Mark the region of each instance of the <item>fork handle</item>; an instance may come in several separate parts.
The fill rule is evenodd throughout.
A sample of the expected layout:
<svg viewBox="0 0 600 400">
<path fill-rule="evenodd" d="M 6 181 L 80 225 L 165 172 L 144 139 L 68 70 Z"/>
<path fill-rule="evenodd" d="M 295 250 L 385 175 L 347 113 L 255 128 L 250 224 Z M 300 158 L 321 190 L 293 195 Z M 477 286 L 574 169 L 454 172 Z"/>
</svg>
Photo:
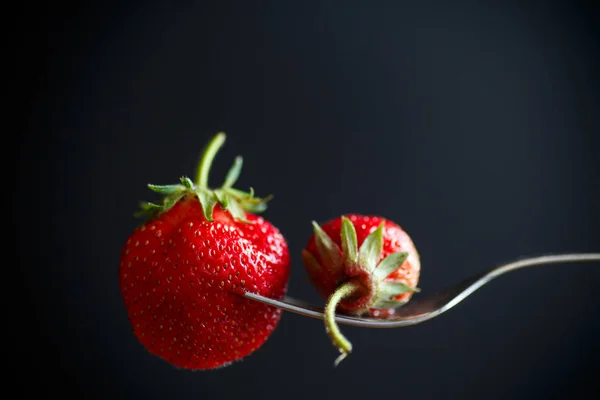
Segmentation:
<svg viewBox="0 0 600 400">
<path fill-rule="evenodd" d="M 505 273 L 522 268 L 546 264 L 552 264 L 568 262 L 600 261 L 600 253 L 575 253 L 571 254 L 566 254 L 546 255 L 518 260 L 498 267 L 485 274 L 483 278 L 487 278 L 486 282 Z"/>
</svg>

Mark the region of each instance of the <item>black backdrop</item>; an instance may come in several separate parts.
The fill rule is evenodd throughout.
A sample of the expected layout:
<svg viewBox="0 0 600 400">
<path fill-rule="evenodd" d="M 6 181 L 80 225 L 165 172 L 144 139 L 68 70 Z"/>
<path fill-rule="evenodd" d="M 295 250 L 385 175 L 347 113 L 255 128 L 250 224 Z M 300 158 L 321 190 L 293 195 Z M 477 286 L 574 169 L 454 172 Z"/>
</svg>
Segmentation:
<svg viewBox="0 0 600 400">
<path fill-rule="evenodd" d="M 583 398 L 583 393 L 600 393 L 593 374 L 600 360 L 600 301 L 597 295 L 600 264 L 556 265 L 521 271 L 499 279 L 441 317 L 414 327 L 395 330 L 343 329 L 355 345 L 355 352 L 335 370 L 331 365 L 336 355 L 318 321 L 287 313 L 265 346 L 242 362 L 214 372 L 179 371 L 145 352 L 132 335 L 118 288 L 117 266 L 120 248 L 137 222 L 131 215 L 139 200 L 151 198 L 145 183 L 170 183 L 183 174 L 193 173 L 200 148 L 219 129 L 228 133 L 228 141 L 217 159 L 213 177 L 220 180 L 236 153 L 246 156 L 240 185 L 277 195 L 265 215 L 286 234 L 293 257 L 290 295 L 320 302 L 307 281 L 298 255 L 311 231 L 310 220 L 322 221 L 349 212 L 380 214 L 398 222 L 411 234 L 423 258 L 421 286 L 424 294 L 497 264 L 525 256 L 563 252 L 600 251 L 600 116 L 598 10 L 581 2 L 547 2 L 542 6 L 528 6 L 513 2 L 270 2 L 117 3 L 31 6 L 11 35 L 20 43 L 15 61 L 27 115 L 20 147 L 13 214 L 22 269 L 17 281 L 6 282 L 5 350 L 16 355 L 8 378 L 24 392 L 35 390 L 90 399 L 336 398 L 375 398 L 394 395 L 400 398 L 503 399 Z"/>
</svg>

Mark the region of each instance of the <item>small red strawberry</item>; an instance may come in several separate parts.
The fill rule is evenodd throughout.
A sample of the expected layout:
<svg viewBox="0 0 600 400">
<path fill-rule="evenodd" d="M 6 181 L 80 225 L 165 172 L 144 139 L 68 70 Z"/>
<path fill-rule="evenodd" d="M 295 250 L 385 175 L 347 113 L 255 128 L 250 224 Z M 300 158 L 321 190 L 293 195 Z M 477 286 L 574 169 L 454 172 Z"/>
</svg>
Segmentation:
<svg viewBox="0 0 600 400">
<path fill-rule="evenodd" d="M 395 309 L 408 302 L 416 288 L 420 271 L 420 262 L 419 255 L 410 237 L 396 224 L 381 217 L 357 215 L 346 215 L 328 222 L 321 226 L 313 221 L 314 233 L 302 253 L 304 264 L 310 279 L 322 296 L 328 300 L 325 312 L 325 320 L 326 330 L 341 354 L 336 361 L 335 366 L 351 352 L 353 346 L 341 333 L 335 322 L 335 312 L 337 307 L 348 313 L 358 315 L 367 313 L 372 316 L 384 318 L 392 314 Z"/>
<path fill-rule="evenodd" d="M 282 298 L 286 292 L 289 273 L 289 256 L 287 243 L 279 230 L 266 220 L 253 214 L 266 210 L 266 200 L 254 197 L 253 189 L 246 193 L 232 187 L 240 173 L 242 159 L 238 157 L 228 174 L 222 187 L 214 190 L 208 187 L 208 172 L 215 155 L 226 139 L 224 134 L 218 134 L 208 145 L 200 161 L 196 183 L 184 176 L 180 184 L 163 186 L 149 185 L 151 190 L 165 195 L 161 204 L 143 203 L 141 214 L 150 218 L 132 233 L 122 251 L 119 270 L 121 289 L 134 334 L 150 353 L 158 356 L 181 368 L 205 370 L 220 367 L 247 356 L 263 345 L 280 320 L 281 310 L 246 299 L 239 295 L 247 290 L 272 298 Z"/>
</svg>

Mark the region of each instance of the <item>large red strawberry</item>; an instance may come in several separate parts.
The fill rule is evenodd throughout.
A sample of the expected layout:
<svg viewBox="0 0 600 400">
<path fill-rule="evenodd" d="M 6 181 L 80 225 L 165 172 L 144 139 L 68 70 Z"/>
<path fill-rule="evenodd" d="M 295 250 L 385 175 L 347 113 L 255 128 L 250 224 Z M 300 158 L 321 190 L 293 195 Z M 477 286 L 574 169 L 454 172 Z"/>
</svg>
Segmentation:
<svg viewBox="0 0 600 400">
<path fill-rule="evenodd" d="M 420 271 L 420 262 L 419 255 L 409 235 L 395 223 L 378 216 L 346 215 L 328 222 L 320 226 L 313 221 L 314 233 L 302 253 L 304 264 L 310 279 L 322 296 L 328 300 L 325 312 L 325 328 L 341 354 L 336 361 L 336 365 L 352 351 L 352 345 L 341 333 L 335 322 L 334 316 L 337 306 L 347 313 L 359 315 L 367 313 L 373 316 L 383 318 L 392 314 L 396 308 L 408 302 L 416 288 Z"/>
<path fill-rule="evenodd" d="M 278 323 L 281 315 L 281 310 L 246 299 L 239 294 L 247 290 L 272 298 L 282 298 L 286 292 L 289 273 L 289 256 L 287 243 L 278 229 L 264 219 L 255 215 L 265 209 L 267 199 L 255 198 L 252 190 L 245 192 L 232 188 L 241 170 L 242 159 L 237 157 L 221 188 L 213 189 L 208 188 L 208 172 L 213 159 L 225 140 L 225 134 L 218 134 L 208 145 L 199 164 L 196 182 L 183 177 L 180 184 L 163 186 L 149 185 L 150 189 L 165 196 L 160 204 L 142 203 L 142 214 L 149 218 L 128 237 L 120 258 L 120 285 L 130 321 L 135 335 L 150 353 L 160 357 L 179 367 L 190 369 L 210 369 L 223 366 L 248 355 L 263 345 Z"/>
</svg>

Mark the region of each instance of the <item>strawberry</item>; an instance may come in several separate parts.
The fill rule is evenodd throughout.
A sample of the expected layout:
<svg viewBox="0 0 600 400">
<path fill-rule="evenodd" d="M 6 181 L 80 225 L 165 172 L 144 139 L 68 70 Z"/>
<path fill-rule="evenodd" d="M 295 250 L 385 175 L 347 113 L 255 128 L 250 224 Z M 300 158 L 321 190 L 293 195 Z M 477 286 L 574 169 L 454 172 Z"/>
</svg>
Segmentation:
<svg viewBox="0 0 600 400">
<path fill-rule="evenodd" d="M 341 333 L 335 322 L 335 312 L 338 307 L 346 313 L 358 315 L 368 314 L 375 317 L 384 318 L 393 314 L 395 309 L 409 301 L 413 293 L 419 290 L 416 286 L 419 278 L 420 268 L 420 260 L 419 255 L 409 235 L 397 224 L 378 216 L 366 216 L 353 214 L 334 219 L 320 226 L 313 221 L 314 232 L 302 253 L 304 264 L 310 280 L 322 296 L 328 300 L 325 310 L 325 321 L 326 331 L 341 354 L 335 361 L 335 366 L 351 352 L 353 346 Z"/>
<path fill-rule="evenodd" d="M 275 226 L 255 214 L 265 210 L 267 199 L 256 198 L 252 189 L 248 192 L 232 188 L 241 170 L 242 158 L 237 157 L 221 188 L 213 189 L 208 188 L 208 173 L 213 159 L 225 140 L 225 134 L 219 133 L 208 145 L 200 161 L 196 183 L 187 177 L 180 178 L 181 184 L 161 186 L 149 185 L 150 189 L 164 196 L 159 204 L 143 203 L 140 215 L 147 217 L 146 221 L 131 234 L 122 250 L 119 270 L 121 291 L 134 334 L 148 352 L 161 358 L 180 368 L 203 370 L 225 366 L 250 354 L 263 345 L 280 320 L 281 310 L 246 299 L 240 295 L 247 290 L 272 298 L 282 298 L 286 292 L 289 273 L 289 255 L 286 240 Z"/>
</svg>

